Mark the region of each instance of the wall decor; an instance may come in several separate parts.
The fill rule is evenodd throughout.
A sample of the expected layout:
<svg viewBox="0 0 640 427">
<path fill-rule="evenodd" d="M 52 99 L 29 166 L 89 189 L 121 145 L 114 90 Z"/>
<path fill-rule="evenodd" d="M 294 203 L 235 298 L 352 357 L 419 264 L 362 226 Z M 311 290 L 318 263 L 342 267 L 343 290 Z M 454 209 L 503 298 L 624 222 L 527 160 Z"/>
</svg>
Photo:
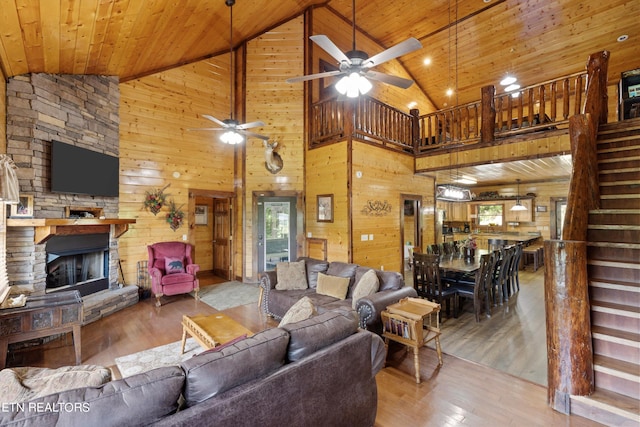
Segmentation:
<svg viewBox="0 0 640 427">
<path fill-rule="evenodd" d="M 326 194 L 322 195 L 317 195 L 317 222 L 333 222 L 333 194 Z"/>
<path fill-rule="evenodd" d="M 34 213 L 34 209 L 33 205 L 34 201 L 33 195 L 19 195 L 19 203 L 11 205 L 11 212 L 10 216 L 13 218 L 32 218 Z"/>
<path fill-rule="evenodd" d="M 547 212 L 547 206 L 545 205 L 540 205 L 536 206 L 536 212 Z"/>
<path fill-rule="evenodd" d="M 372 200 L 368 200 L 364 208 L 362 209 L 362 213 L 372 216 L 384 216 L 390 213 L 393 207 L 386 201 Z"/>
<path fill-rule="evenodd" d="M 177 207 L 174 201 L 172 199 L 168 204 L 169 211 L 166 215 L 166 222 L 169 223 L 170 227 L 173 231 L 177 230 L 182 225 L 184 218 L 184 213 L 181 209 L 181 207 Z"/>
<path fill-rule="evenodd" d="M 208 206 L 206 205 L 196 205 L 195 208 L 195 224 L 198 225 L 208 225 Z"/>
<path fill-rule="evenodd" d="M 164 188 L 160 189 L 156 189 L 145 192 L 144 207 L 148 210 L 155 215 L 160 211 L 166 202 L 166 198 L 170 195 L 163 192 L 168 188 L 170 184 L 167 184 Z"/>
</svg>

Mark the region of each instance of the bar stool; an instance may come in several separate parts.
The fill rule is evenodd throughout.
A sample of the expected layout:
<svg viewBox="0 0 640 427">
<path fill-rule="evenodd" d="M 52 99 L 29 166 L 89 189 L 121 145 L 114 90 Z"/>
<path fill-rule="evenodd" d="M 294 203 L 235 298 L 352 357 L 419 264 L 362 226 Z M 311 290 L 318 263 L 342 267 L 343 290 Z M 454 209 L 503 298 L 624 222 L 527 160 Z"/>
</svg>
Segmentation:
<svg viewBox="0 0 640 427">
<path fill-rule="evenodd" d="M 533 267 L 533 271 L 537 271 L 540 265 L 539 260 L 541 247 L 536 245 L 532 245 L 524 248 L 522 253 L 523 265 L 525 268 L 529 264 L 529 260 L 531 260 Z"/>
</svg>

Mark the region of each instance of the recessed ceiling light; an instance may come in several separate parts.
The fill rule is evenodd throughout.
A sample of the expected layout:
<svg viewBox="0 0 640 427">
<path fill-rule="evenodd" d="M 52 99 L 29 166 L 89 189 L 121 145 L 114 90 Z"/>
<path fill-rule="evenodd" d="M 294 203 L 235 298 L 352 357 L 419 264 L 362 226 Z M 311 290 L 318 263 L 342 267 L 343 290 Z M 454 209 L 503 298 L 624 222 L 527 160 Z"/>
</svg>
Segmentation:
<svg viewBox="0 0 640 427">
<path fill-rule="evenodd" d="M 501 85 L 503 86 L 507 86 L 512 84 L 516 82 L 517 80 L 517 78 L 513 76 L 509 75 L 505 76 L 500 82 Z"/>
<path fill-rule="evenodd" d="M 622 42 L 626 41 L 629 37 L 628 35 L 624 34 L 625 35 L 620 35 L 617 39 L 618 42 Z"/>
<path fill-rule="evenodd" d="M 431 65 L 432 60 L 431 57 L 427 57 L 423 60 L 423 64 L 429 66 L 427 65 Z"/>
<path fill-rule="evenodd" d="M 415 101 L 410 102 L 407 106 L 410 109 L 412 109 L 416 107 L 417 106 L 417 102 Z"/>
<path fill-rule="evenodd" d="M 521 86 L 517 84 L 512 84 L 508 86 L 505 89 L 506 92 L 510 92 L 515 90 L 520 89 Z"/>
<path fill-rule="evenodd" d="M 447 97 L 448 96 L 452 96 L 454 92 L 453 89 L 449 88 L 448 88 L 446 92 Z"/>
<path fill-rule="evenodd" d="M 484 3 L 489 3 L 492 1 L 490 0 L 483 0 Z"/>
</svg>

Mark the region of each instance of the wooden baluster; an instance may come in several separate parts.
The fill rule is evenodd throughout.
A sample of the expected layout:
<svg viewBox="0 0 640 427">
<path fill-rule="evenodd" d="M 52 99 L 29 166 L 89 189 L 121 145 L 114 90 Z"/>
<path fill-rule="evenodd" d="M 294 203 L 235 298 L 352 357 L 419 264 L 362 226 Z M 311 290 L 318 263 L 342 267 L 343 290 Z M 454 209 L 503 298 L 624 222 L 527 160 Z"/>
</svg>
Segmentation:
<svg viewBox="0 0 640 427">
<path fill-rule="evenodd" d="M 570 88 L 569 80 L 564 78 L 563 82 L 563 86 L 562 90 L 563 90 L 562 96 L 563 100 L 563 119 L 567 119 L 569 115 L 569 110 L 570 110 L 569 106 Z"/>
<path fill-rule="evenodd" d="M 580 75 L 576 77 L 575 86 L 575 101 L 574 114 L 580 114 L 582 110 L 582 103 L 583 81 L 583 77 L 584 76 Z"/>
<path fill-rule="evenodd" d="M 482 142 L 492 142 L 495 138 L 496 119 L 495 98 L 495 87 L 492 85 L 482 87 L 482 113 L 481 111 L 482 128 L 480 129 Z"/>
<path fill-rule="evenodd" d="M 531 88 L 528 91 L 528 119 L 529 127 L 533 126 L 534 116 L 534 90 L 535 89 Z"/>
<path fill-rule="evenodd" d="M 551 119 L 552 121 L 556 121 L 557 117 L 557 83 L 552 81 L 551 86 L 551 94 L 550 98 L 551 106 Z"/>
<path fill-rule="evenodd" d="M 518 129 L 522 128 L 523 116 L 523 98 L 524 92 L 520 91 L 519 95 L 517 98 L 518 109 L 517 116 L 517 127 Z M 512 98 L 510 95 L 510 99 Z"/>
<path fill-rule="evenodd" d="M 540 124 L 545 122 L 546 120 L 545 115 L 546 117 L 546 110 L 545 89 L 545 85 L 541 85 L 539 89 L 539 110 L 538 108 L 539 122 Z"/>
</svg>

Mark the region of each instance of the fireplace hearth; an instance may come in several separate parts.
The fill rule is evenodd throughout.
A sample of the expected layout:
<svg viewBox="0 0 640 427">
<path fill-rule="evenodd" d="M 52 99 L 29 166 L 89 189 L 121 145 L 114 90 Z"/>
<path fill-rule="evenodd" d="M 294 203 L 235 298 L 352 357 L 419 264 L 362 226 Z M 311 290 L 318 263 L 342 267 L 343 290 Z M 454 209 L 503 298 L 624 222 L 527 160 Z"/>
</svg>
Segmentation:
<svg viewBox="0 0 640 427">
<path fill-rule="evenodd" d="M 78 290 L 82 297 L 109 288 L 109 233 L 103 233 L 99 234 L 89 234 L 52 236 L 47 242 L 45 247 L 46 257 L 46 292 L 54 292 L 64 290 Z"/>
</svg>

